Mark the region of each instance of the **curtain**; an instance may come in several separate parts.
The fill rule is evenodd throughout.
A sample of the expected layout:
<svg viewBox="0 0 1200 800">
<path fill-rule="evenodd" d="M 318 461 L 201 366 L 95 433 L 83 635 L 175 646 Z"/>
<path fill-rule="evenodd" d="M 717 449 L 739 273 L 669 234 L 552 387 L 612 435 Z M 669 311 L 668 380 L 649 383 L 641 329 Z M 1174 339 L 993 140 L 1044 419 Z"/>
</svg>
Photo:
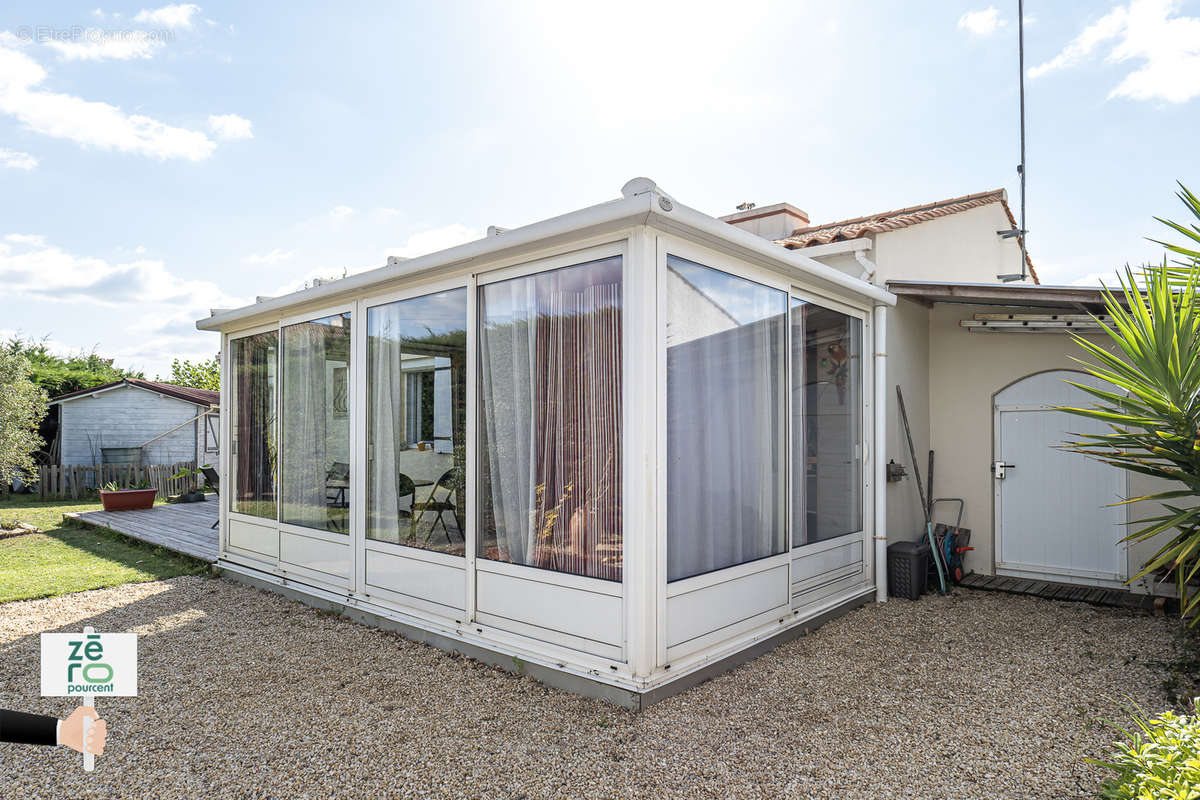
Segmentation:
<svg viewBox="0 0 1200 800">
<path fill-rule="evenodd" d="M 758 559 L 783 551 L 785 508 L 785 348 L 786 293 L 673 257 L 668 257 L 667 441 L 668 580 L 676 580 Z"/>
<path fill-rule="evenodd" d="M 368 472 L 368 538 L 397 542 L 401 539 L 400 511 L 410 512 L 411 497 L 405 499 L 403 510 L 397 495 L 397 454 L 405 448 L 405 391 L 402 367 L 402 342 L 399 336 L 402 315 L 400 303 L 371 308 L 368 313 L 368 372 L 369 378 L 368 403 L 370 465 Z"/>
<path fill-rule="evenodd" d="M 485 514 L 484 557 L 608 580 L 622 579 L 621 458 L 621 259 L 612 258 L 485 286 L 481 291 L 481 397 L 485 454 L 481 484 L 490 513 Z"/>
<path fill-rule="evenodd" d="M 332 463 L 327 456 L 327 377 L 326 370 L 328 325 L 315 321 L 283 327 L 283 372 L 281 405 L 283 452 L 283 467 L 281 471 L 282 521 L 319 529 L 327 529 L 329 521 L 326 482 Z"/>
</svg>

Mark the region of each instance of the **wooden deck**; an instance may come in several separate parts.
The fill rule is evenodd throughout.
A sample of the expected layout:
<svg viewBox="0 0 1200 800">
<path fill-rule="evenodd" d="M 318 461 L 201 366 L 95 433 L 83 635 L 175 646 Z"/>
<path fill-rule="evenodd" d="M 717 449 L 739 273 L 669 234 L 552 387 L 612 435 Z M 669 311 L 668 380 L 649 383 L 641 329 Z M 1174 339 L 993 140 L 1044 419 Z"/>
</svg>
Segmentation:
<svg viewBox="0 0 1200 800">
<path fill-rule="evenodd" d="M 964 577 L 961 585 L 973 589 L 1026 595 L 1068 602 L 1080 602 L 1109 607 L 1158 612 L 1162 612 L 1171 600 L 1149 595 L 1135 594 L 1125 590 L 1103 588 L 1010 577 L 985 575 L 973 573 Z"/>
<path fill-rule="evenodd" d="M 87 526 L 107 528 L 139 540 L 166 548 L 204 561 L 215 562 L 219 554 L 218 530 L 211 526 L 218 520 L 218 502 L 214 496 L 203 502 L 196 503 L 156 505 L 147 510 L 113 512 L 99 511 L 64 513 L 65 518 Z"/>
</svg>

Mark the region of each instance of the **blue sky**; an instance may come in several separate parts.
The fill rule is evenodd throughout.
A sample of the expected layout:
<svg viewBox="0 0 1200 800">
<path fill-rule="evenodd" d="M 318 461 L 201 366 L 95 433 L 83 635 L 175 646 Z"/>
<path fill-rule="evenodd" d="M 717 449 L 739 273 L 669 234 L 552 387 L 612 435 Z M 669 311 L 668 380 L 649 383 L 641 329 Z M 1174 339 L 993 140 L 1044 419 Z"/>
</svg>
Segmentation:
<svg viewBox="0 0 1200 800">
<path fill-rule="evenodd" d="M 1003 186 L 1016 198 L 1017 102 L 1015 2 L 663 3 L 287 3 L 100 6 L 92 4 L 6 2 L 0 24 L 0 332 L 48 338 L 57 350 L 95 349 L 126 366 L 165 376 L 171 358 L 211 356 L 219 343 L 192 326 L 207 310 L 302 286 L 306 279 L 383 265 L 388 254 L 415 255 L 480 236 L 489 224 L 515 226 L 616 197 L 625 179 L 646 174 L 681 201 L 717 216 L 744 201 L 794 203 L 818 223 Z M 1072 283 L 1159 255 L 1142 237 L 1162 234 L 1152 216 L 1179 216 L 1173 181 L 1200 187 L 1200 0 L 1094 3 L 1028 0 L 1026 12 L 1030 251 L 1046 283 Z"/>
</svg>

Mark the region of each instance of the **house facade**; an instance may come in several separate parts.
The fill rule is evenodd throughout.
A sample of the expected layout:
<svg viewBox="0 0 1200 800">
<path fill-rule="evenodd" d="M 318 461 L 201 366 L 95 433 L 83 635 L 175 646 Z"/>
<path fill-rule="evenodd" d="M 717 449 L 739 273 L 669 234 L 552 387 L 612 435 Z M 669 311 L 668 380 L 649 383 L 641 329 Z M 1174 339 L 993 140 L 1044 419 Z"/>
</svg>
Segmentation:
<svg viewBox="0 0 1200 800">
<path fill-rule="evenodd" d="M 1142 504 L 1114 507 L 1108 505 L 1155 490 L 1151 481 L 1055 448 L 1076 433 L 1102 432 L 1095 422 L 1053 410 L 1055 406 L 1091 405 L 1090 397 L 1068 382 L 1093 384 L 1076 359 L 1085 355 L 1070 335 L 1074 333 L 1110 350 L 1114 348 L 1089 316 L 1105 312 L 1099 288 L 1042 286 L 1031 259 L 1023 264 L 1017 226 L 1001 189 L 819 225 L 806 224 L 783 233 L 796 219 L 790 213 L 774 227 L 769 216 L 753 223 L 781 246 L 797 249 L 826 264 L 889 289 L 899 299 L 888 319 L 888 363 L 891 382 L 902 387 L 923 480 L 927 478 L 926 453 L 934 451 L 933 496 L 963 501 L 962 525 L 973 532 L 965 568 L 980 573 L 1121 589 L 1155 550 L 1154 542 L 1126 545 L 1127 524 L 1153 512 Z M 925 526 L 894 391 L 888 394 L 886 458 L 904 466 L 908 476 L 887 485 L 888 540 L 918 539 Z M 1137 593 L 1174 593 L 1174 585 L 1145 579 L 1126 587 Z M 935 521 L 955 523 L 959 502 L 935 505 Z M 733 224 L 750 211 L 724 218 Z"/>
</svg>

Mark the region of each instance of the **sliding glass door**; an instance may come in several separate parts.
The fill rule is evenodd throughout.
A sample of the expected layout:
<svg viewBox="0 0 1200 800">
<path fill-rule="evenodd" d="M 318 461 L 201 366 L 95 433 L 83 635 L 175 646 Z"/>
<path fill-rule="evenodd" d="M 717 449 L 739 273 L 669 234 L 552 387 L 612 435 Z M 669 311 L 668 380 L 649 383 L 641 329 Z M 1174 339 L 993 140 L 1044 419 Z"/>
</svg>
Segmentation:
<svg viewBox="0 0 1200 800">
<path fill-rule="evenodd" d="M 466 472 L 467 288 L 460 288 L 371 307 L 367 311 L 367 539 L 456 554 L 465 554 L 467 513 Z"/>
<path fill-rule="evenodd" d="M 277 514 L 276 494 L 277 444 L 275 436 L 278 353 L 278 331 L 270 331 L 232 339 L 229 343 L 230 367 L 228 398 L 232 404 L 231 429 L 229 511 L 275 520 Z"/>
<path fill-rule="evenodd" d="M 480 558 L 620 582 L 623 556 L 621 443 L 622 361 L 622 258 L 617 256 L 483 285 L 479 290 L 479 553 Z"/>
<path fill-rule="evenodd" d="M 786 489 L 786 334 L 787 292 L 668 254 L 666 275 L 667 317 L 667 541 L 668 581 L 676 581 L 781 553 L 785 551 Z"/>
<path fill-rule="evenodd" d="M 792 405 L 792 506 L 791 535 L 793 548 L 862 531 L 862 462 L 861 453 L 863 409 L 862 319 L 814 303 L 793 298 L 791 307 Z"/>
<path fill-rule="evenodd" d="M 281 497 L 280 522 L 341 534 L 349 533 L 351 478 L 350 470 L 351 314 L 346 312 L 282 327 L 282 374 L 280 436 L 283 443 L 280 475 Z"/>
</svg>

